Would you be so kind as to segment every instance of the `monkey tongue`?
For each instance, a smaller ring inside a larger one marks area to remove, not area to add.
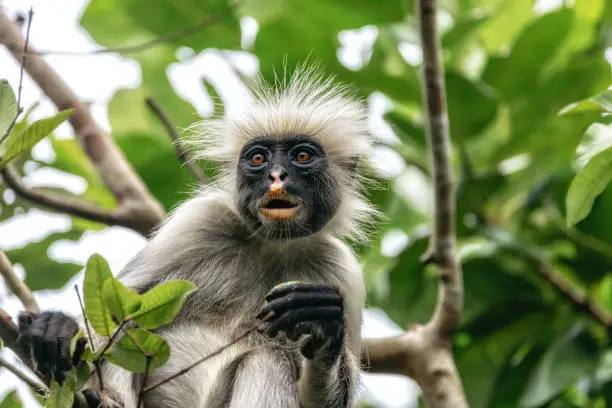
[[[297,211],[298,207],[292,207],[290,208],[262,208],[259,210],[261,215],[266,219],[278,221],[279,220],[285,220],[291,218]]]

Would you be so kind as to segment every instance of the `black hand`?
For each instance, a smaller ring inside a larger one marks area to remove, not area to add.
[[[64,378],[64,372],[72,368],[74,363],[80,358],[80,354],[84,351],[85,339],[80,339],[73,359],[70,355],[70,347],[71,339],[78,333],[79,327],[74,319],[60,312],[48,312],[37,314],[23,314],[19,316],[19,342],[25,349],[30,351],[38,370],[44,375],[52,374],[58,382],[62,382]]]
[[[89,389],[75,393],[75,399],[72,408],[99,408],[101,403],[100,395],[97,391]]]
[[[274,336],[280,331],[285,332],[288,338],[295,341],[303,335],[309,335],[308,339],[301,345],[301,352],[305,357],[311,359],[318,353],[324,350],[333,358],[337,357],[341,350],[344,338],[344,322],[343,301],[339,291],[330,285],[307,283],[290,283],[279,285],[272,289],[265,298],[267,303],[256,317],[266,322],[265,330],[269,335]]]

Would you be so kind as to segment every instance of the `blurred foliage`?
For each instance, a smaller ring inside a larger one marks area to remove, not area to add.
[[[610,70],[605,51],[612,46],[612,0],[561,0],[558,7],[545,11],[533,0],[441,0],[441,30],[457,192],[457,225],[460,258],[465,276],[465,313],[454,351],[471,407],[612,407],[612,273],[612,192],[609,148],[612,144]],[[436,298],[435,269],[422,267],[418,260],[426,248],[430,213],[423,188],[429,188],[426,145],[421,103],[418,31],[411,1],[240,0],[229,12],[225,0],[162,2],[138,0],[91,0],[82,16],[81,25],[101,46],[114,47],[142,43],[217,15],[222,20],[192,34],[123,56],[140,64],[143,79],[138,88],[118,90],[108,108],[113,136],[158,199],[169,209],[183,199],[194,181],[180,162],[163,128],[145,106],[144,97],[156,98],[179,128],[185,128],[197,117],[195,108],[173,91],[168,75],[169,65],[184,62],[185,46],[196,54],[214,51],[228,62],[228,68],[245,81],[251,81],[233,57],[239,52],[257,56],[262,77],[270,80],[286,64],[288,72],[304,60],[320,60],[329,72],[354,85],[361,95],[383,94],[392,104],[385,118],[398,139],[380,143],[382,148],[393,149],[406,165],[400,175],[381,179],[366,193],[386,216],[369,246],[359,247],[369,287],[369,306],[382,308],[401,326],[430,317]],[[51,236],[8,255],[26,268],[26,281],[38,290],[63,286],[76,269],[47,258],[48,246],[57,239],[77,240],[84,231],[101,226],[73,218],[73,230]],[[114,202],[74,141],[51,138],[56,157],[51,164],[23,155],[16,161],[22,166],[28,160],[82,177],[89,184],[82,197],[109,208]],[[340,61],[346,33],[360,34],[376,32],[372,46],[358,49],[358,63],[349,67]],[[407,235],[404,249],[391,255],[381,249],[388,233]],[[3,204],[0,222],[31,208],[19,198]],[[259,23],[255,41],[246,41],[239,22],[248,15]],[[202,76],[201,91],[216,97],[223,94]]]

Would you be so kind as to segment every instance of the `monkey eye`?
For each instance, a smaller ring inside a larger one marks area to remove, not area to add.
[[[305,151],[301,151],[297,153],[296,158],[295,160],[300,163],[304,163],[309,161],[310,159],[311,161],[312,156],[311,154]]]
[[[261,153],[254,153],[250,158],[250,164],[257,166],[262,165],[264,162],[265,164],[266,159],[265,155]]]
[[[293,160],[298,164],[305,164],[310,163],[313,159],[313,154],[310,150],[301,148],[303,149],[296,150],[294,154],[293,155]]]

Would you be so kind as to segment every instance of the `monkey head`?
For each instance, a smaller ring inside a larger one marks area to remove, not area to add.
[[[373,140],[368,124],[368,106],[344,84],[337,83],[318,69],[305,66],[295,70],[290,81],[272,84],[261,82],[251,89],[252,97],[238,112],[201,121],[193,126],[191,142],[199,158],[221,164],[218,183],[231,192],[235,209],[253,232],[262,237],[281,239],[309,236],[323,229],[335,236],[361,240],[367,236],[363,228],[375,212],[363,197],[359,189],[363,175],[357,176],[357,159],[367,157]]]
[[[323,146],[314,138],[303,136],[286,136],[282,137],[262,137],[252,139],[245,145],[240,153],[237,171],[237,188],[236,207],[247,223],[253,228],[261,230],[259,235],[275,239],[282,239],[303,237],[318,232],[332,219],[340,207],[342,198],[340,180],[329,161]]]

